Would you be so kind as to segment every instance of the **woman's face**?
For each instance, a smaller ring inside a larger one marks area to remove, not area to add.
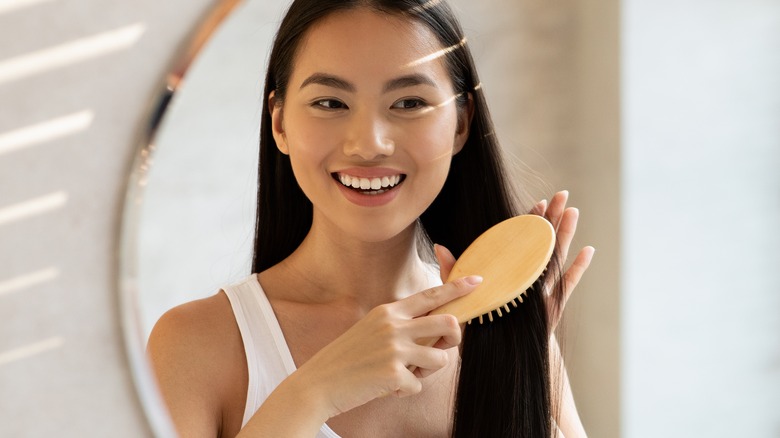
[[[407,230],[432,202],[440,191],[448,174],[451,158],[463,146],[468,134],[468,111],[458,111],[452,84],[444,64],[443,50],[434,34],[422,24],[394,15],[381,15],[365,8],[332,14],[313,26],[300,43],[283,105],[272,108],[274,137],[281,152],[289,155],[297,181],[314,206],[314,226],[334,226],[342,232],[364,241],[385,241]]]

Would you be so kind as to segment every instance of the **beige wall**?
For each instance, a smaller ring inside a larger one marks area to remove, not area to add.
[[[144,122],[142,117],[172,55],[206,5],[207,0],[159,2],[151,1],[54,0],[37,2],[3,2],[0,6],[0,436],[9,437],[137,437],[151,435],[138,405],[126,362],[119,321],[115,276],[121,201],[138,130]],[[35,125],[38,138],[20,139]],[[51,63],[64,50],[68,55],[63,63]],[[79,60],[77,53],[93,53]],[[34,62],[45,58],[47,66]]]

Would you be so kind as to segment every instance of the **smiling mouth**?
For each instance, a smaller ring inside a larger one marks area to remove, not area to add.
[[[358,177],[342,173],[332,173],[333,178],[344,186],[357,192],[366,195],[378,195],[391,190],[399,186],[405,179],[407,175],[401,174],[370,178]]]

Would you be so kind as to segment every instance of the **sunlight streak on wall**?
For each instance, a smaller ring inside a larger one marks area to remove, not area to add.
[[[21,275],[6,280],[0,281],[0,296],[28,288],[56,279],[60,274],[60,270],[55,267],[51,267]]]
[[[12,131],[4,133],[0,133],[0,155],[20,149],[53,140],[87,130],[94,120],[94,112],[86,110],[61,117],[37,124],[25,127]]]
[[[31,217],[61,208],[67,203],[68,196],[67,192],[60,191],[53,193],[16,204],[0,209],[0,226],[4,225],[11,222]]]
[[[96,35],[75,40],[64,44],[8,59],[0,62],[0,84],[16,80],[39,73],[74,64],[90,59],[129,48],[137,42],[146,30],[146,25],[139,23]]]
[[[54,337],[49,339],[14,349],[4,352],[0,352],[0,366],[13,362],[24,359],[52,350],[62,347],[64,341],[62,337]]]
[[[37,4],[54,1],[52,0],[0,0],[0,14],[17,10],[22,9],[26,7],[33,6]]]

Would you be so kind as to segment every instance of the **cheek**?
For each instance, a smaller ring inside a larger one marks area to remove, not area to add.
[[[289,118],[290,126],[295,126],[296,129],[288,131],[287,139],[291,160],[295,162],[315,163],[323,161],[338,143],[338,137],[334,131],[332,125],[315,121],[308,121],[304,122]]]
[[[409,131],[409,139],[411,146],[408,150],[410,155],[419,166],[426,166],[444,164],[448,165],[452,157],[453,152],[456,124],[449,118],[441,118],[434,122]]]

